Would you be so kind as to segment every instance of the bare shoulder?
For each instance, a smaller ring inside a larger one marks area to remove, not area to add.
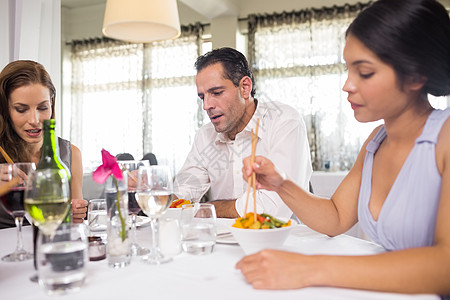
[[[366,140],[361,148],[357,158],[357,160],[355,163],[355,165],[360,164],[360,165],[362,169],[362,164],[364,160],[366,153],[366,149],[367,145],[375,136],[383,125],[379,125],[373,130]]]
[[[79,148],[72,144],[71,146],[72,150],[72,170],[74,169],[78,169],[82,168],[82,157],[81,152]]]
[[[438,144],[442,142],[447,143],[446,145],[448,145],[449,142],[450,144],[450,118],[447,118],[447,119],[444,124],[440,131],[438,140]]]
[[[439,171],[442,174],[446,165],[450,165],[450,118],[448,118],[442,127],[438,137],[438,140],[436,146],[436,159]]]
[[[71,144],[72,151],[73,153],[76,152],[77,154],[81,154],[81,153],[80,149],[73,144]]]

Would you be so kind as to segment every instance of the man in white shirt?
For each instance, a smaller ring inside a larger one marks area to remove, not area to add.
[[[312,172],[309,147],[305,124],[299,113],[290,106],[277,102],[263,103],[254,98],[255,90],[253,75],[243,54],[231,48],[222,48],[213,50],[198,58],[195,64],[197,70],[196,81],[198,96],[203,102],[203,107],[212,122],[203,126],[197,134],[192,148],[182,168],[177,175],[175,181],[175,193],[177,197],[198,201],[210,188],[211,203],[215,205],[217,217],[235,218],[245,214],[247,184],[242,175],[242,160],[251,154],[251,130],[255,131],[257,118],[260,118],[256,155],[263,155],[269,158],[290,178],[303,188],[307,190]],[[277,217],[288,218],[293,214],[276,193],[259,189],[256,193],[256,205],[258,213],[267,213]],[[248,203],[247,211],[253,211],[253,194],[251,191]]]

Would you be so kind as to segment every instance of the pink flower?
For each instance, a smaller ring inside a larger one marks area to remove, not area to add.
[[[117,162],[116,158],[110,154],[107,150],[103,149],[102,148],[101,154],[102,152],[102,165],[101,165],[93,172],[92,176],[94,181],[100,184],[103,184],[106,180],[108,176],[112,175],[115,179],[119,180],[123,180],[123,176],[122,171]]]

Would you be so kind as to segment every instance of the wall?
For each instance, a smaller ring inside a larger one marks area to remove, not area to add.
[[[9,62],[20,59],[26,59],[40,62],[48,71],[57,90],[60,91],[61,65],[61,46],[60,42],[61,38],[60,30],[61,26],[61,4],[60,0],[0,0],[0,42],[2,46],[0,50],[0,70]],[[59,125],[62,114],[61,97],[58,95],[56,99],[56,120]],[[57,134],[60,134],[60,125],[57,129]]]

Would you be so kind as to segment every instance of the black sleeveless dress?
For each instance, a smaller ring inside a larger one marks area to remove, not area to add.
[[[69,170],[71,170],[72,156],[72,152],[71,143],[68,141],[64,139],[60,138],[58,138],[60,157],[62,161],[67,166]],[[14,218],[8,213],[5,210],[1,204],[0,206],[0,229],[8,228],[11,227],[15,227],[15,225]],[[23,224],[24,225],[30,225],[26,219],[25,217]]]

